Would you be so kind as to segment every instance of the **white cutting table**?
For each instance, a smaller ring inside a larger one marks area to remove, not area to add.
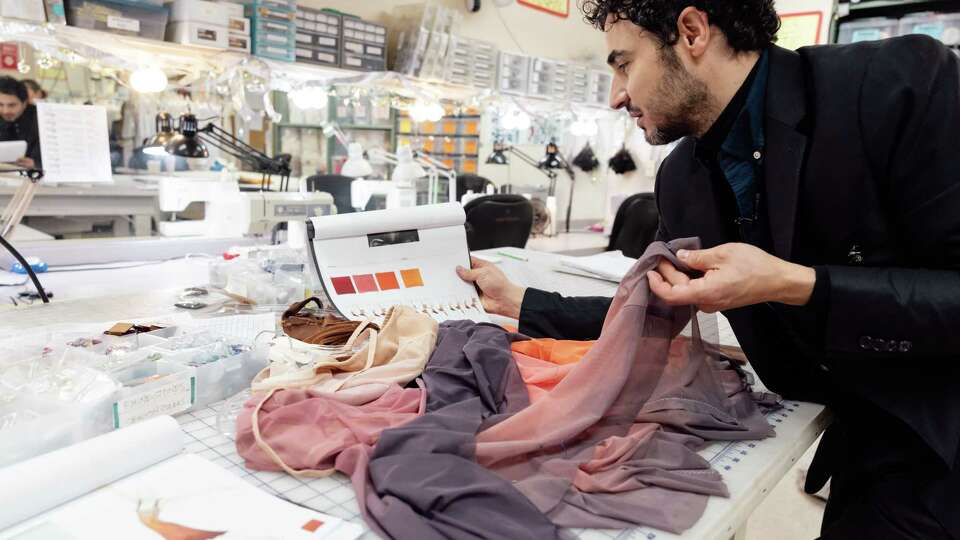
[[[811,446],[830,420],[823,406],[799,402],[787,402],[784,409],[768,417],[776,432],[776,437],[760,441],[712,444],[701,452],[723,475],[731,494],[729,498],[712,497],[703,516],[693,528],[679,536],[650,529],[618,530],[573,530],[579,538],[587,540],[616,539],[620,540],[717,539],[741,538],[748,517],[805,451]],[[46,324],[101,321],[108,322],[139,317],[154,317],[174,312],[178,289],[205,283],[206,262],[202,260],[179,260],[156,265],[119,269],[61,273],[43,276],[46,286],[56,291],[55,303],[0,312],[0,334],[36,328]],[[187,450],[207,457],[266,491],[322,512],[362,523],[348,479],[341,475],[307,481],[280,474],[247,471],[235,451],[232,441],[221,433],[216,423],[219,404],[183,415],[179,419],[190,438]],[[553,290],[569,295],[612,295],[616,286],[612,283],[553,272],[558,255],[508,248],[480,252],[500,259],[499,266],[514,280],[524,285]],[[717,328],[720,344],[733,345],[736,341],[722,317]],[[111,296],[92,296],[105,291],[111,291]],[[364,538],[376,538],[372,532],[367,531]],[[497,253],[509,253],[514,259]]]

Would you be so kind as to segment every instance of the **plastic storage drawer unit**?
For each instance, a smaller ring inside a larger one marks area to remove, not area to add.
[[[872,18],[842,23],[839,25],[838,43],[846,44],[867,41],[871,41],[890,38],[896,36],[899,28],[899,24],[898,20],[885,18]]]

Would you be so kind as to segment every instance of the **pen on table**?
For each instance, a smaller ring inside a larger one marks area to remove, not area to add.
[[[516,260],[524,262],[528,262],[528,259],[515,255],[501,251],[498,251],[497,254],[500,255]]]

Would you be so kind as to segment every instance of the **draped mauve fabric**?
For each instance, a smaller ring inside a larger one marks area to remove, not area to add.
[[[690,319],[691,308],[669,308],[650,296],[645,274],[664,257],[683,268],[670,249],[697,247],[693,241],[653,245],[624,280],[611,307],[601,339],[548,394],[515,413],[519,399],[498,404],[495,397],[515,387],[512,376],[497,383],[496,377],[476,376],[489,368],[488,360],[502,358],[503,344],[491,347],[479,339],[505,339],[505,333],[475,332],[473,339],[449,341],[450,323],[441,326],[441,340],[423,375],[428,396],[427,415],[382,434],[370,463],[371,490],[388,502],[391,510],[374,516],[377,528],[392,538],[550,538],[557,533],[536,517],[543,513],[555,526],[612,528],[646,525],[677,533],[690,527],[702,514],[708,495],[726,495],[722,479],[696,451],[706,439],[757,439],[774,434],[750,396],[746,383],[727,361],[707,358],[698,339],[672,341]],[[516,490],[526,495],[526,505],[515,502]]]

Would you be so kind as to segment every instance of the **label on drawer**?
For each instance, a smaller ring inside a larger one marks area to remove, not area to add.
[[[218,42],[218,36],[217,31],[209,28],[198,28],[196,37],[198,41],[205,41]]]
[[[359,43],[345,42],[344,45],[344,49],[348,51],[353,52],[363,55],[364,49],[363,45]]]
[[[107,28],[122,30],[139,33],[140,31],[140,21],[136,19],[132,19],[118,16],[108,15],[107,18]]]
[[[169,375],[164,378],[172,379],[167,383],[139,394],[122,399],[113,404],[113,410],[114,428],[118,429],[132,425],[138,422],[159,416],[177,414],[190,408],[195,403],[196,389],[196,377],[186,373]]]
[[[322,46],[333,47],[337,46],[337,42],[335,38],[317,37],[317,44]]]

